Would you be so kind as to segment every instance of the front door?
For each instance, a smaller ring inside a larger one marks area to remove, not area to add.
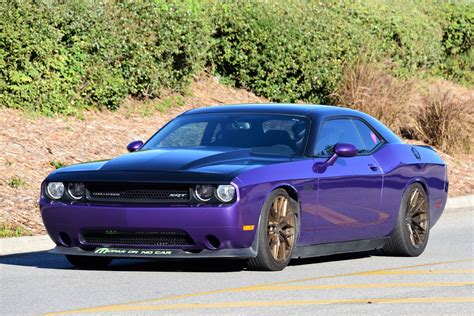
[[[377,161],[372,157],[371,153],[383,144],[383,140],[364,122],[356,118],[347,117],[325,120],[320,130],[316,148],[318,158],[314,162],[323,161],[332,154],[334,145],[338,143],[350,143],[358,148],[358,155],[354,157],[338,157],[334,164],[318,174],[318,192],[314,239],[316,244],[365,239],[378,237],[378,225],[388,220],[388,214],[380,211],[383,176]]]

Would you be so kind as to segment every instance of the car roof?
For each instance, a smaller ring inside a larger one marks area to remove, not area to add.
[[[367,122],[381,134],[385,140],[391,143],[400,143],[401,141],[394,133],[380,122],[369,115],[362,112],[338,106],[307,104],[294,104],[272,103],[267,103],[263,104],[236,104],[215,106],[199,108],[190,110],[182,114],[183,115],[205,114],[222,113],[261,113],[276,114],[303,115],[312,118],[318,125],[328,118],[340,116],[354,116],[364,120]]]
[[[185,115],[194,114],[217,113],[236,113],[240,112],[253,113],[264,113],[287,114],[301,115],[316,114],[341,115],[349,115],[360,114],[360,112],[345,108],[336,106],[308,104],[294,104],[272,103],[267,103],[265,104],[236,104],[216,106],[207,107],[195,109],[182,113]]]

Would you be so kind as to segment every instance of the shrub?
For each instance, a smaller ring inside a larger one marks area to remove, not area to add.
[[[424,95],[422,107],[415,113],[415,127],[419,138],[427,143],[436,147],[447,153],[453,153],[458,152],[469,153],[472,148],[472,137],[474,130],[474,101],[471,97],[465,100],[460,99],[450,90],[445,90],[440,87],[434,87]]]
[[[25,187],[26,183],[20,178],[16,176],[10,178],[7,182],[8,185],[13,188],[21,188]]]
[[[442,75],[446,78],[470,85],[474,85],[474,53],[473,49],[474,43],[474,5],[471,3],[446,3],[441,7],[442,16],[441,21],[443,28],[442,46],[444,54],[444,61],[439,65]]]
[[[405,81],[395,78],[379,67],[363,58],[345,66],[343,73],[342,78],[336,91],[333,95],[335,103],[347,107],[364,112],[378,119],[391,129],[398,133],[405,127],[408,122],[408,112],[414,90],[414,85],[409,81]]]
[[[258,94],[276,101],[293,102],[300,100],[318,103],[330,101],[329,96],[336,88],[342,73],[343,64],[357,58],[364,50],[370,52],[378,62],[389,58],[394,67],[394,72],[401,75],[413,75],[417,72],[437,65],[442,57],[441,41],[442,35],[441,27],[432,19],[425,15],[420,5],[408,3],[402,7],[395,3],[374,1],[355,3],[351,1],[324,2],[288,1],[266,2],[259,1],[241,2],[220,1],[214,8],[213,20],[215,25],[215,31],[213,35],[215,42],[211,50],[211,60],[217,72],[227,77],[237,85],[251,90]]]
[[[50,166],[54,167],[55,169],[59,169],[66,166],[66,163],[63,162],[59,160],[54,160],[49,162]]]
[[[0,238],[18,237],[30,235],[30,233],[23,228],[24,227],[10,225],[6,225],[2,224],[1,226],[0,224]]]
[[[51,115],[55,113],[76,113],[79,108],[93,107],[115,109],[128,94],[137,97],[157,97],[162,89],[178,91],[185,86],[196,72],[203,68],[207,51],[209,29],[198,12],[190,10],[184,2],[153,1],[116,3],[107,1],[98,2],[90,1],[9,1],[0,3],[0,105],[15,108],[25,108]]]

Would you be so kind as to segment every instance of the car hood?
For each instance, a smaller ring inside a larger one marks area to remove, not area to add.
[[[192,178],[198,178],[204,175],[211,175],[210,179],[224,178],[228,180],[245,171],[270,164],[281,163],[290,161],[290,156],[272,155],[255,153],[248,149],[222,148],[203,148],[195,149],[166,149],[144,150],[122,155],[110,160],[75,165],[59,169],[50,176],[51,180],[62,178],[64,182],[73,175],[75,180],[86,181],[93,181],[97,178],[106,180],[112,173],[114,180],[119,181],[116,174],[120,173],[127,177],[134,174],[133,178],[139,177],[144,180],[158,176],[163,180],[167,178],[185,180],[187,175],[193,174]]]

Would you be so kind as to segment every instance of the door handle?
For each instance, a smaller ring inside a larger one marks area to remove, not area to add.
[[[372,164],[368,164],[368,167],[373,171],[377,171],[378,169],[378,167],[376,165]]]

